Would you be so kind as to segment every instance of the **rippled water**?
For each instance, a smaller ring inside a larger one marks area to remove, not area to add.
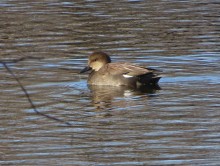
[[[218,165],[220,161],[220,114],[219,110],[220,104],[219,98],[220,94],[220,55],[219,51],[220,43],[220,16],[219,12],[220,4],[217,0],[187,1],[159,0],[150,2],[138,0],[124,1],[111,1],[107,2],[92,0],[72,2],[74,1],[50,0],[32,2],[28,1],[2,0],[0,4],[0,104],[0,165],[116,165]],[[154,90],[150,89],[143,92],[121,87],[88,87],[86,83],[87,75],[78,75],[79,71],[86,65],[87,57],[93,50],[102,50],[112,55],[113,61],[127,61],[163,70],[163,77],[160,82],[161,90]],[[20,81],[29,94],[30,98],[37,110],[33,109],[21,88],[11,74],[7,71],[2,62],[7,62],[6,64]],[[18,58],[27,58],[16,63],[8,63]]]

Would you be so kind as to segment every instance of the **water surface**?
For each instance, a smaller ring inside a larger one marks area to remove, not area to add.
[[[171,0],[146,2],[137,0],[132,1],[79,1],[75,2],[58,0],[36,1],[0,1],[0,60],[9,67],[25,88],[38,112],[31,107],[30,103],[21,88],[13,77],[1,63],[0,68],[0,125],[0,165],[7,165],[115,165],[218,165],[220,161],[220,134],[219,130],[220,122],[219,102],[220,90],[220,56],[219,51],[220,41],[219,20],[220,16],[218,11],[220,6],[218,0],[204,1],[175,1]],[[79,75],[78,73],[87,64],[87,57],[93,50],[101,50],[110,54],[113,61],[126,61],[152,67],[163,71],[163,77],[160,82],[161,90],[149,89],[143,92],[121,87],[88,87],[86,83],[87,74]],[[7,63],[20,58],[27,58],[16,63]]]

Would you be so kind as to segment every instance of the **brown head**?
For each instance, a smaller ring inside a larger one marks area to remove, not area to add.
[[[83,73],[92,69],[93,70],[97,71],[102,67],[108,63],[112,62],[111,61],[110,57],[105,53],[103,52],[93,52],[90,56],[89,54],[88,66],[81,71],[80,73]]]

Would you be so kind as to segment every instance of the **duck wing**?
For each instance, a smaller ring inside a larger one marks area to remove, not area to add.
[[[105,65],[107,71],[112,75],[123,75],[125,77],[132,77],[148,74],[153,72],[153,70],[136,65],[129,63],[107,63],[109,64]]]

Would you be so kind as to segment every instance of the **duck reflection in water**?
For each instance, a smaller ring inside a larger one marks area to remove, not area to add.
[[[153,94],[155,94],[158,89],[159,91],[160,87],[159,86],[155,87],[149,86],[142,86],[138,88],[132,88],[124,86],[106,86],[92,85],[88,85],[92,95],[92,102],[94,106],[98,109],[103,109],[124,108],[134,105],[134,106],[137,104],[135,100],[129,100],[132,99],[134,97],[146,97],[146,94],[150,96],[149,97]],[[128,100],[122,100],[119,98],[128,98]]]

